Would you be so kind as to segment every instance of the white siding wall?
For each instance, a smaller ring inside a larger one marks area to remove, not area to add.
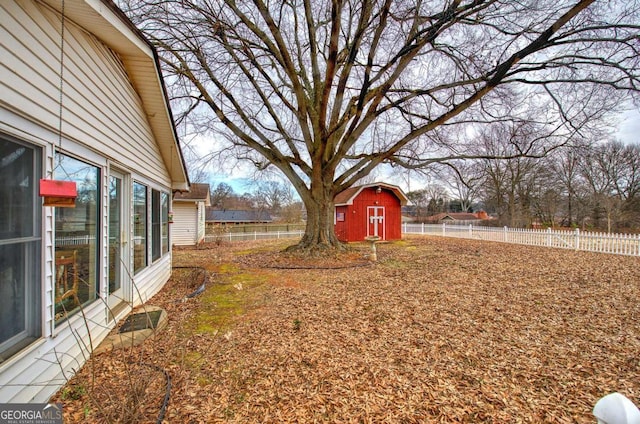
[[[175,245],[192,245],[196,244],[198,235],[198,211],[197,204],[193,202],[174,202],[173,205],[174,221],[171,225],[172,243]]]
[[[198,202],[198,207],[197,230],[197,238],[196,243],[199,243],[204,240],[205,234],[205,206],[204,202]]]
[[[99,274],[102,297],[107,287],[106,218],[107,214],[106,187],[109,168],[114,165],[155,188],[170,192],[171,180],[161,157],[139,98],[131,84],[120,59],[97,39],[67,20],[65,30],[65,56],[62,141],[58,140],[60,17],[47,8],[30,0],[0,1],[0,104],[0,131],[44,147],[44,175],[50,175],[53,169],[53,147],[86,160],[101,168],[103,201],[100,217],[104,220],[101,237],[101,268]],[[114,322],[107,322],[108,312],[102,300],[97,300],[85,308],[86,322],[79,313],[54,329],[53,322],[53,214],[51,208],[45,208],[43,214],[43,254],[42,265],[43,319],[42,338],[20,352],[0,363],[0,402],[46,402],[88,358],[91,347],[95,348],[114,326]],[[136,290],[141,294],[133,299],[134,304],[145,302],[165,284],[171,273],[171,254],[166,254],[135,276]]]
[[[139,97],[133,88],[119,57],[94,37],[67,20],[65,28],[64,65],[63,128],[67,137],[81,141],[110,159],[114,159],[131,169],[139,169],[143,163],[145,173],[156,181],[167,182],[169,177],[157,145],[149,142],[153,137]],[[58,129],[60,88],[60,17],[46,8],[27,0],[18,3],[0,1],[0,39],[4,40],[0,48],[0,65],[2,100],[19,113],[24,113],[39,121],[45,127]]]

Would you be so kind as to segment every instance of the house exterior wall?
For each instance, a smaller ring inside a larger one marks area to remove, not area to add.
[[[174,221],[171,225],[172,233],[172,243],[175,245],[179,245],[183,246],[188,245],[192,246],[197,243],[199,234],[198,223],[198,207],[196,203],[192,202],[174,202],[173,205]],[[203,233],[201,237],[205,237]],[[202,231],[204,234],[204,227]]]
[[[347,206],[336,206],[335,211],[335,225],[334,230],[337,237],[340,241],[354,241],[349,239],[347,229],[350,222],[356,221],[347,215],[350,211]]]
[[[375,187],[369,187],[362,190],[353,200],[352,205],[336,206],[335,233],[339,240],[347,242],[363,241],[368,235],[369,221],[368,208],[375,207],[384,207],[384,224],[383,234],[378,235],[384,240],[397,240],[401,239],[401,208],[400,201],[396,195],[389,190],[384,189],[379,193],[376,192]],[[337,216],[341,213],[344,213],[344,221],[340,221]]]
[[[108,289],[108,246],[109,178],[111,170],[116,168],[127,175],[126,183],[130,186],[134,180],[146,185],[150,197],[152,189],[171,194],[172,181],[161,155],[140,100],[130,81],[119,56],[90,34],[67,19],[65,25],[65,44],[62,125],[59,133],[60,66],[59,57],[61,17],[45,6],[30,0],[0,1],[0,37],[3,41],[2,60],[0,64],[0,135],[10,137],[38,148],[42,153],[42,178],[50,178],[55,169],[55,151],[74,157],[99,169],[100,177],[97,189],[100,196],[98,207],[99,224],[96,259],[98,298],[84,305],[82,314],[77,313],[56,325],[54,316],[55,236],[54,207],[42,207],[41,262],[40,281],[42,316],[37,339],[9,357],[0,357],[0,401],[5,402],[46,402],[74,373],[116,324],[110,317],[106,304]],[[127,301],[130,309],[148,300],[167,282],[171,271],[171,252],[163,250],[162,256],[153,260],[149,243],[146,250],[147,265],[134,275]],[[133,233],[121,235],[133,253]],[[150,228],[146,237],[152,237]]]
[[[199,243],[204,240],[205,234],[205,227],[206,207],[204,202],[198,202],[197,207],[198,207],[197,226],[197,238],[196,243]]]

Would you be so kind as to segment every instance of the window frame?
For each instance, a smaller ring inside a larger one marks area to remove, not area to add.
[[[149,197],[148,193],[149,189],[148,185],[138,180],[132,180],[132,206],[133,210],[132,219],[132,232],[133,242],[132,246],[133,274],[137,274],[149,266],[148,249],[149,251]],[[137,205],[136,192],[136,186],[140,186],[140,193],[144,192],[144,205]],[[142,253],[142,262],[138,267],[136,259],[140,256],[138,252]],[[138,210],[144,211],[144,218],[138,217]],[[144,225],[141,232],[137,227],[139,224]],[[142,245],[142,248],[136,249],[137,245]],[[139,243],[137,237],[143,237]]]
[[[7,334],[7,338],[0,342],[0,357],[7,359],[33,343],[43,335],[43,314],[42,303],[44,296],[42,280],[43,230],[43,213],[42,202],[38,193],[38,183],[43,174],[43,160],[45,153],[43,146],[17,139],[0,131],[0,140],[25,148],[31,152],[31,157],[27,159],[31,166],[29,174],[26,178],[32,180],[27,189],[30,193],[30,200],[32,207],[26,208],[33,211],[28,233],[13,234],[9,232],[0,238],[0,248],[20,252],[17,256],[18,260],[23,259],[22,263],[15,267],[16,261],[6,261],[7,266],[0,269],[0,278],[4,276],[10,278],[16,270],[20,281],[13,280],[19,284],[18,289],[23,289],[22,310],[24,320],[22,328],[17,328],[15,334]],[[15,302],[16,297],[2,295],[0,302],[7,301]],[[25,217],[19,210],[15,210],[16,216]],[[24,164],[16,164],[22,169]],[[5,311],[10,310],[11,306],[4,309]],[[15,322],[15,316],[10,321]],[[10,210],[6,207],[5,213]],[[9,201],[10,205],[16,204]]]
[[[151,248],[152,262],[156,261],[162,257],[162,245],[161,206],[161,191],[156,189],[151,189],[151,212],[150,216],[151,228]]]
[[[169,217],[170,201],[171,197],[169,193],[165,191],[161,191],[160,197],[161,219],[161,235],[160,233],[162,247],[161,248],[161,257],[170,252],[170,234]]]
[[[70,318],[74,316],[84,308],[100,299],[102,294],[102,268],[104,259],[102,253],[103,193],[104,195],[103,178],[105,173],[104,167],[95,163],[88,158],[65,151],[55,151],[53,157],[56,164],[53,177],[62,180],[73,181],[65,169],[61,175],[56,175],[62,163],[58,156],[59,155],[93,168],[96,172],[95,179],[95,217],[93,234],[87,234],[87,240],[94,239],[93,252],[90,245],[87,260],[89,265],[93,262],[93,266],[88,267],[90,273],[93,267],[93,293],[89,287],[87,299],[79,299],[79,305],[68,311],[56,312],[55,292],[56,288],[56,265],[54,261],[54,277],[52,301],[54,305],[53,323],[55,328],[59,327]],[[58,250],[55,239],[62,230],[57,228],[57,217],[59,213],[63,213],[64,208],[53,208],[53,229],[54,239],[53,248],[55,257]],[[87,279],[81,278],[81,284]],[[78,268],[83,269],[79,262]],[[77,192],[80,196],[80,186]]]

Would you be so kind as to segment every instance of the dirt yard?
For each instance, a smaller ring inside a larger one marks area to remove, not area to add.
[[[370,251],[363,245],[347,256],[330,260],[301,262],[277,254],[287,244],[271,242],[232,244],[174,251],[174,266],[198,266],[204,269],[177,268],[169,284],[148,304],[161,306],[169,312],[169,326],[139,347],[97,355],[53,399],[64,403],[65,422],[155,422],[166,403],[165,423],[284,423],[289,422],[426,423],[596,423],[590,412],[598,398],[616,390],[640,405],[640,259],[608,255],[454,239],[412,237],[400,242],[378,245],[378,262],[370,264],[363,257]],[[182,299],[202,282],[205,270],[209,280],[203,293],[187,300]],[[171,378],[170,396],[167,402],[163,369]]]

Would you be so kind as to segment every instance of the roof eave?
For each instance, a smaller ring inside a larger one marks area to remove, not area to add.
[[[180,147],[156,50],[144,36],[111,0],[65,0],[65,17],[93,34],[120,56],[133,85],[140,98],[152,131],[172,181],[172,190],[189,190],[189,181],[185,161]],[[40,0],[56,11],[62,14],[62,3],[58,0]]]
[[[363,185],[359,187],[357,191],[345,202],[335,203],[335,206],[347,206],[352,205],[354,200],[364,189],[379,186],[390,190],[394,192],[400,201],[401,206],[412,205],[405,193],[397,186],[387,183],[377,182]]]

